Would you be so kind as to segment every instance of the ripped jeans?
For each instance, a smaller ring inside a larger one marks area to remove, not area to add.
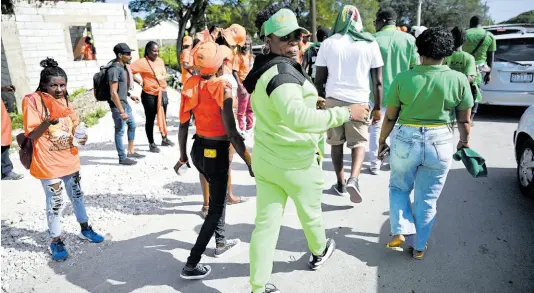
[[[65,194],[70,198],[78,223],[84,223],[88,222],[88,218],[85,207],[84,200],[84,195],[81,189],[79,172],[56,179],[45,179],[41,180],[46,196],[46,212],[50,238],[60,237],[61,233],[61,217],[64,207],[64,202]]]

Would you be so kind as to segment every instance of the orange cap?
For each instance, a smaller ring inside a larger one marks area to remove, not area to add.
[[[183,46],[187,45],[191,46],[193,44],[193,40],[191,36],[184,36],[183,41]]]
[[[234,45],[244,46],[246,41],[246,29],[242,26],[238,24],[232,24],[231,26],[226,29],[222,30],[222,35],[230,46],[236,46]]]
[[[198,44],[191,53],[193,57],[194,65],[199,70],[202,75],[211,75],[216,73],[223,64],[224,60],[231,58],[233,52],[226,46],[219,45],[212,41],[207,41]]]

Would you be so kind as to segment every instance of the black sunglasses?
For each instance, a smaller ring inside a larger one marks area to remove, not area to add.
[[[292,32],[287,35],[280,37],[280,40],[284,42],[297,41],[301,41],[302,39],[302,35],[300,31],[301,30],[297,30]]]

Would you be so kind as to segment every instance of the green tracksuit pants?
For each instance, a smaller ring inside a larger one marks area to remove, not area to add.
[[[315,255],[321,255],[326,247],[326,238],[322,215],[321,202],[324,181],[322,167],[318,159],[314,159],[312,164],[307,169],[288,170],[277,167],[253,154],[253,170],[255,174],[257,191],[257,197],[255,226],[250,243],[250,282],[252,286],[253,293],[263,293],[272,271],[274,255],[279,234],[282,218],[288,197],[293,200],[311,252]]]

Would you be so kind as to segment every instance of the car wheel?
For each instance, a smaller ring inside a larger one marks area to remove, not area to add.
[[[534,198],[534,140],[528,139],[522,146],[519,153],[519,161],[517,170],[518,174],[519,187],[523,194],[528,197]]]

